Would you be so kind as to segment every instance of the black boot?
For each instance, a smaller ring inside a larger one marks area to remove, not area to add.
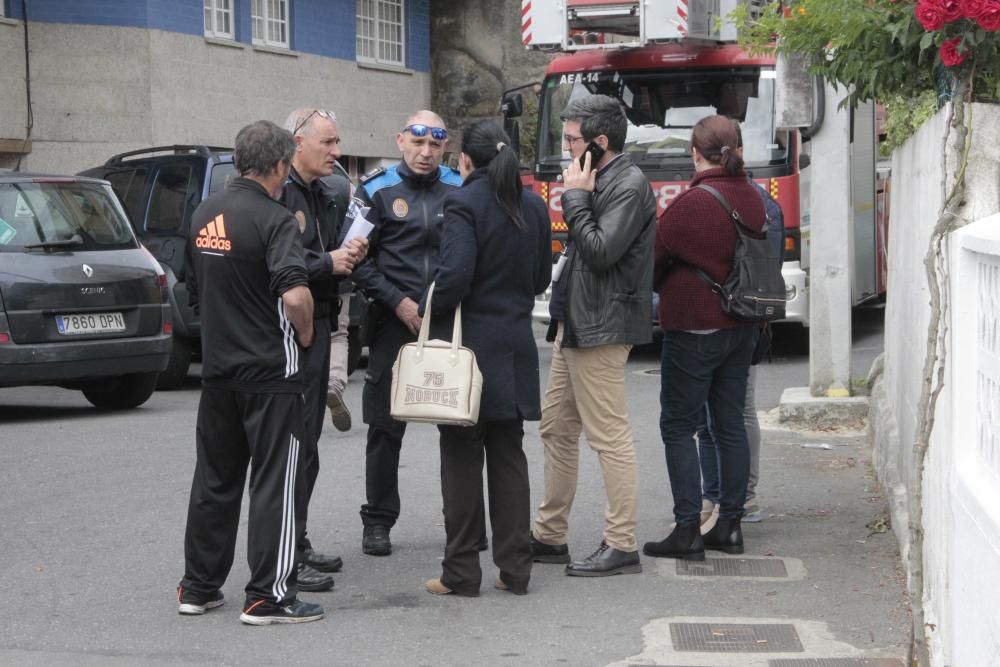
[[[705,546],[700,531],[700,526],[696,523],[688,526],[676,526],[668,537],[658,542],[646,542],[643,547],[643,553],[648,556],[674,558],[686,560],[705,561]]]
[[[725,518],[720,516],[712,529],[703,536],[704,548],[722,551],[731,554],[744,554],[744,545],[740,518]]]

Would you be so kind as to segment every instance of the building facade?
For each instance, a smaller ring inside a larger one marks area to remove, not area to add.
[[[400,157],[393,138],[410,112],[431,105],[429,0],[0,0],[0,148],[0,167],[11,167],[20,160],[22,169],[69,174],[101,163],[114,153],[153,146],[180,144],[231,146],[239,127],[260,118],[280,123],[294,106],[316,106],[336,111],[343,142],[343,165],[355,174]]]

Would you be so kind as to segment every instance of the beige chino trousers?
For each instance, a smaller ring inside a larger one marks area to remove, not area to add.
[[[627,552],[636,552],[637,492],[637,474],[633,436],[630,428],[625,397],[625,367],[631,346],[623,344],[580,348],[562,348],[563,326],[560,322],[553,350],[550,375],[543,403],[540,430],[545,456],[545,497],[534,523],[534,535],[539,541],[549,544],[567,543],[568,519],[576,491],[579,465],[579,437],[584,432],[589,445],[598,455],[607,495],[606,522],[603,539],[612,548]]]

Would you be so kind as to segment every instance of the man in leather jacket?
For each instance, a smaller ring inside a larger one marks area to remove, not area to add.
[[[306,533],[307,508],[319,471],[318,445],[326,411],[329,370],[331,329],[340,309],[338,298],[341,284],[366,254],[367,240],[356,240],[341,250],[337,242],[346,211],[345,204],[322,179],[331,174],[340,155],[340,137],[335,115],[327,110],[301,107],[290,114],[285,123],[286,129],[292,133],[297,146],[289,176],[279,200],[295,217],[300,232],[314,305],[313,313],[316,344],[302,354],[305,406],[303,411],[307,436],[302,449],[302,498],[296,518],[299,552],[298,576],[301,591],[326,591],[334,586],[333,578],[326,573],[339,571],[342,566],[342,557],[328,556],[314,549]]]
[[[631,346],[651,341],[651,309],[656,211],[654,195],[644,174],[622,153],[628,124],[620,103],[609,96],[593,95],[572,101],[560,116],[564,123],[564,147],[573,157],[563,176],[566,189],[560,201],[569,231],[568,250],[554,270],[548,339],[554,342],[550,377],[543,403],[540,431],[545,450],[545,496],[535,521],[531,540],[536,562],[567,563],[567,576],[603,576],[641,572],[636,540],[637,478],[634,447],[625,398],[625,367]],[[600,546],[590,557],[571,563],[567,545],[568,519],[576,488],[580,434],[585,431],[589,446],[598,453],[607,492],[606,526]]]
[[[383,556],[391,554],[390,530],[399,516],[398,466],[405,424],[390,417],[391,368],[402,344],[416,340],[421,320],[416,309],[437,268],[444,198],[462,183],[458,172],[440,165],[447,142],[447,132],[441,117],[430,111],[419,111],[408,119],[396,138],[403,159],[400,164],[373,172],[364,178],[358,196],[364,206],[372,207],[368,218],[375,226],[370,236],[370,259],[354,269],[353,280],[373,302],[369,322],[369,358],[363,393],[363,420],[368,426],[366,454],[366,502],[360,512],[364,526],[362,546],[365,554]]]

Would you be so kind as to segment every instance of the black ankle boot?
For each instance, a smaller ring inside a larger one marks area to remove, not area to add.
[[[705,546],[700,531],[700,526],[696,523],[689,526],[676,526],[670,535],[662,541],[644,543],[643,552],[646,556],[674,558],[688,560],[701,561],[705,560]]]
[[[725,518],[720,516],[712,529],[702,537],[705,549],[719,550],[731,554],[744,554],[744,545],[740,518]]]

